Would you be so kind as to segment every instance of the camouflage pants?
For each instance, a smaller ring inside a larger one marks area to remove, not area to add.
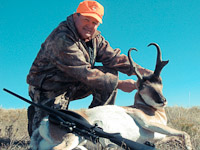
[[[52,91],[42,91],[33,86],[29,86],[29,94],[32,100],[32,101],[57,109],[68,109],[69,102],[74,100],[79,99],[86,97],[91,94],[93,95],[93,99],[89,107],[90,108],[97,106],[106,105],[111,105],[115,103],[116,93],[117,95],[117,89],[116,89],[111,93],[106,92],[108,91],[101,91],[94,89],[92,89],[81,83],[77,85],[73,85],[68,89],[63,90],[63,92],[58,91],[60,92],[59,93]],[[39,127],[40,122],[44,116],[45,117],[47,113],[38,108],[31,105],[28,109],[28,131],[31,138],[31,136],[33,131]],[[117,75],[117,71],[112,71],[110,72],[116,75]]]

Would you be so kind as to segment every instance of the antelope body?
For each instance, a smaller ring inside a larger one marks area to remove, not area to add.
[[[165,139],[166,135],[176,136],[180,136],[184,138],[185,145],[188,150],[191,150],[192,148],[189,135],[187,133],[173,129],[167,126],[167,119],[164,108],[166,106],[167,102],[165,98],[162,93],[162,81],[160,75],[162,69],[169,61],[162,61],[160,48],[156,43],[149,44],[156,46],[157,50],[157,61],[155,71],[151,74],[147,76],[143,76],[140,74],[135,66],[130,54],[131,48],[128,54],[130,63],[132,64],[132,68],[135,72],[138,78],[137,85],[137,92],[135,95],[135,100],[134,105],[125,107],[113,105],[99,106],[94,108],[82,110],[76,110],[75,112],[79,114],[86,119],[89,123],[93,125],[97,123],[105,132],[114,133],[120,133],[123,137],[136,142],[142,143],[142,144],[149,140],[153,141]],[[67,131],[52,123],[51,123],[46,116],[42,121],[40,127],[36,130],[34,132],[31,138],[31,146],[33,150],[35,149],[44,150],[50,149],[57,150],[70,150],[79,146],[80,149],[86,149],[81,146],[85,138],[79,135],[71,133],[67,133]],[[105,147],[110,144],[113,144],[108,140],[103,138],[99,140],[103,147]]]

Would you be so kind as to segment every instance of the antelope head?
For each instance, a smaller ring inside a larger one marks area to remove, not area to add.
[[[162,90],[163,86],[162,85],[162,80],[160,76],[161,71],[163,68],[168,62],[169,61],[162,61],[161,51],[159,46],[155,43],[152,43],[147,46],[149,46],[154,45],[157,49],[157,58],[156,65],[155,69],[153,73],[147,76],[141,75],[137,68],[130,54],[132,49],[133,50],[137,50],[134,48],[129,49],[128,53],[128,57],[131,65],[131,69],[136,72],[135,73],[138,79],[137,84],[138,90],[136,94],[137,95],[138,95],[143,102],[144,103],[152,107],[158,109],[156,108],[164,107],[167,103],[166,99],[163,95]]]

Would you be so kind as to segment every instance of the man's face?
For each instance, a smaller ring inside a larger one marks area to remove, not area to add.
[[[74,20],[76,28],[81,38],[87,41],[88,40],[90,40],[93,35],[96,31],[99,25],[99,23],[96,19],[92,17],[86,16],[75,14],[74,15]]]

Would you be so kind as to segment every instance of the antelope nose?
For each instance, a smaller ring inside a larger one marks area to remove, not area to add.
[[[163,100],[163,106],[166,106],[167,105],[167,101],[165,97]]]
[[[166,98],[163,98],[163,102],[166,102]]]
[[[166,98],[162,96],[161,99],[161,103],[165,103],[166,102]]]
[[[164,96],[162,100],[164,104],[165,103],[167,102],[167,101],[165,97]]]

